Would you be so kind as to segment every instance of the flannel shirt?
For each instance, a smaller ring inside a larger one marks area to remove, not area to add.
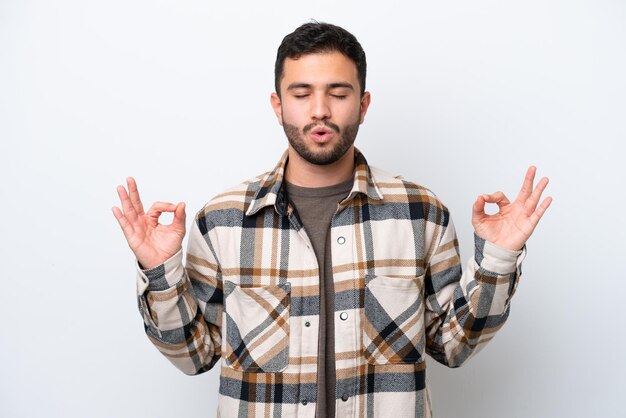
[[[505,322],[518,281],[525,250],[511,252],[475,236],[475,253],[462,273],[456,234],[447,208],[427,189],[368,165],[362,154],[355,149],[354,184],[348,196],[340,202],[331,222],[331,247],[335,300],[336,417],[430,417],[431,407],[425,380],[425,354],[450,367],[457,367],[482,348]],[[138,300],[147,335],[156,348],[183,372],[192,375],[209,370],[222,358],[217,413],[219,417],[315,417],[319,314],[319,285],[318,264],[309,239],[282,186],[287,160],[287,151],[274,169],[215,197],[198,212],[190,230],[185,267],[181,250],[163,264],[150,270],[138,270]]]

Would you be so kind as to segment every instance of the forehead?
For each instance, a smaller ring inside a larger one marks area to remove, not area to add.
[[[296,59],[289,58],[285,59],[281,86],[288,85],[292,83],[305,83],[314,85],[341,82],[346,82],[358,87],[358,75],[356,66],[353,61],[341,53],[336,51],[328,52],[315,53],[303,55]]]

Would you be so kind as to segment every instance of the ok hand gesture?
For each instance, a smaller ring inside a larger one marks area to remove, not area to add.
[[[185,204],[181,202],[177,204],[162,202],[156,202],[145,214],[135,181],[131,176],[127,180],[128,191],[121,185],[116,188],[122,204],[123,212],[117,207],[111,208],[121,227],[130,247],[143,268],[148,269],[160,265],[180,250],[185,233]],[[174,212],[173,222],[169,225],[158,224],[158,217],[165,212]]]
[[[541,196],[548,183],[548,179],[544,177],[537,184],[533,191],[533,185],[536,169],[532,165],[527,171],[522,187],[515,201],[511,203],[503,193],[499,192],[489,195],[479,195],[473,206],[472,223],[476,233],[480,237],[502,247],[512,250],[517,250],[521,249],[534,230],[539,221],[550,205],[552,198],[547,196],[538,207]],[[484,210],[486,203],[494,203],[498,205],[499,209],[498,213],[493,215],[487,215]]]

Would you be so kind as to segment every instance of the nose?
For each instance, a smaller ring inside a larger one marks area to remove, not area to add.
[[[331,114],[328,99],[325,94],[315,94],[311,103],[311,117],[316,120],[322,120],[330,118]]]

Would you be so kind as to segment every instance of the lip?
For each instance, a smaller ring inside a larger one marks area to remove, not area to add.
[[[322,143],[326,142],[331,138],[334,133],[333,131],[327,128],[323,127],[317,127],[313,129],[312,129],[310,133],[310,137],[317,143]]]

